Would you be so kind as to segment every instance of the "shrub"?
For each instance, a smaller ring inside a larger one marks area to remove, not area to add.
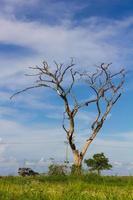
[[[51,175],[66,175],[67,171],[67,166],[65,165],[51,164],[49,167],[49,169],[48,174]]]

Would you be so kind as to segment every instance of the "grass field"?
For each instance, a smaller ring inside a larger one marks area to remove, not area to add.
[[[133,177],[129,177],[103,176],[100,177],[95,175],[85,175],[80,177],[70,176],[63,176],[65,177],[57,176],[53,176],[47,177],[49,176],[27,177],[0,177],[0,200],[133,200]]]

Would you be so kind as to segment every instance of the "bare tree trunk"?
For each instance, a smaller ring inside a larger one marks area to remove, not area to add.
[[[88,148],[92,142],[93,140],[96,136],[101,127],[102,126],[98,126],[96,130],[94,131],[93,132],[89,139],[87,140],[81,152],[79,152],[76,148],[75,146],[75,149],[72,149],[73,154],[74,158],[74,164],[77,168],[81,169],[82,165],[82,161],[83,161],[85,155]],[[71,144],[71,149],[73,147]]]
[[[79,154],[78,150],[74,150],[76,151],[73,151],[74,161],[74,165],[77,167],[81,168],[82,164],[83,157]]]
[[[82,162],[83,158],[82,153],[79,152],[76,148],[75,144],[73,142],[71,136],[69,139],[69,144],[71,148],[73,155],[73,163],[75,167],[80,168],[81,168],[82,164]]]
[[[73,161],[74,165],[73,163],[71,170],[71,173],[77,175],[81,175],[82,173],[82,164],[83,158],[79,152],[78,150],[73,150],[72,153],[73,151],[74,163]]]

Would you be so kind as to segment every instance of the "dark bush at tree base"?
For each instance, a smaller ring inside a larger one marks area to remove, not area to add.
[[[66,165],[65,165],[51,164],[49,167],[49,169],[48,174],[51,175],[66,175],[67,171],[67,169]]]

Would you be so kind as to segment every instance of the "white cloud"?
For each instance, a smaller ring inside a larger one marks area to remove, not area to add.
[[[61,59],[67,56],[73,56],[78,57],[85,56],[83,57],[89,56],[87,59],[93,62],[97,59],[98,61],[107,57],[110,59],[116,55],[117,51],[117,47],[108,44],[104,42],[105,35],[101,29],[99,34],[95,30],[91,30],[89,26],[87,27],[65,27],[61,25],[55,26],[44,25],[34,22],[22,22],[15,20],[0,19],[0,26],[3,28],[0,34],[0,41],[2,42],[19,45],[28,47],[37,50],[37,52],[44,53],[48,57],[53,57],[53,55],[57,58],[61,57]],[[110,32],[108,32],[107,36],[110,36]],[[110,49],[110,51],[106,50]]]
[[[36,54],[23,57],[18,58],[13,56],[8,58],[8,55],[1,55],[0,64],[0,68],[2,68],[2,71],[0,83],[1,86],[5,86],[11,88],[20,87],[29,83],[29,79],[21,75],[27,71],[27,67],[36,65],[36,64],[40,65],[44,58],[51,63],[54,59],[60,62],[66,62],[72,56],[76,58],[76,63],[81,67],[85,66],[90,66],[98,63],[105,62],[114,62],[115,67],[119,67],[124,64],[126,59],[128,58],[127,68],[131,63],[131,59],[127,57],[131,54],[132,45],[129,46],[130,41],[132,38],[132,31],[125,37],[125,41],[123,45],[123,40],[121,40],[125,34],[125,29],[130,28],[133,23],[133,18],[131,17],[126,19],[122,21],[106,21],[103,23],[96,18],[90,18],[87,23],[88,24],[83,26],[81,25],[75,26],[63,24],[51,26],[51,25],[35,22],[31,22],[21,21],[14,19],[13,20],[0,17],[0,27],[2,27],[0,34],[0,42],[6,44],[11,44],[32,49],[36,52]]]
[[[59,154],[59,151],[63,148],[64,144],[63,144],[65,137],[65,133],[64,135],[63,130],[55,127],[47,128],[47,126],[41,124],[33,127],[33,124],[32,126],[28,125],[22,125],[14,121],[8,120],[2,120],[1,118],[0,122],[1,130],[1,136],[3,139],[3,143],[8,145],[9,152],[6,154],[10,153],[14,157],[21,158],[19,159],[26,157],[31,156],[31,158],[36,158],[44,156],[42,155],[50,156],[52,154],[61,156],[64,156]],[[60,146],[59,149],[56,147],[60,145]]]

